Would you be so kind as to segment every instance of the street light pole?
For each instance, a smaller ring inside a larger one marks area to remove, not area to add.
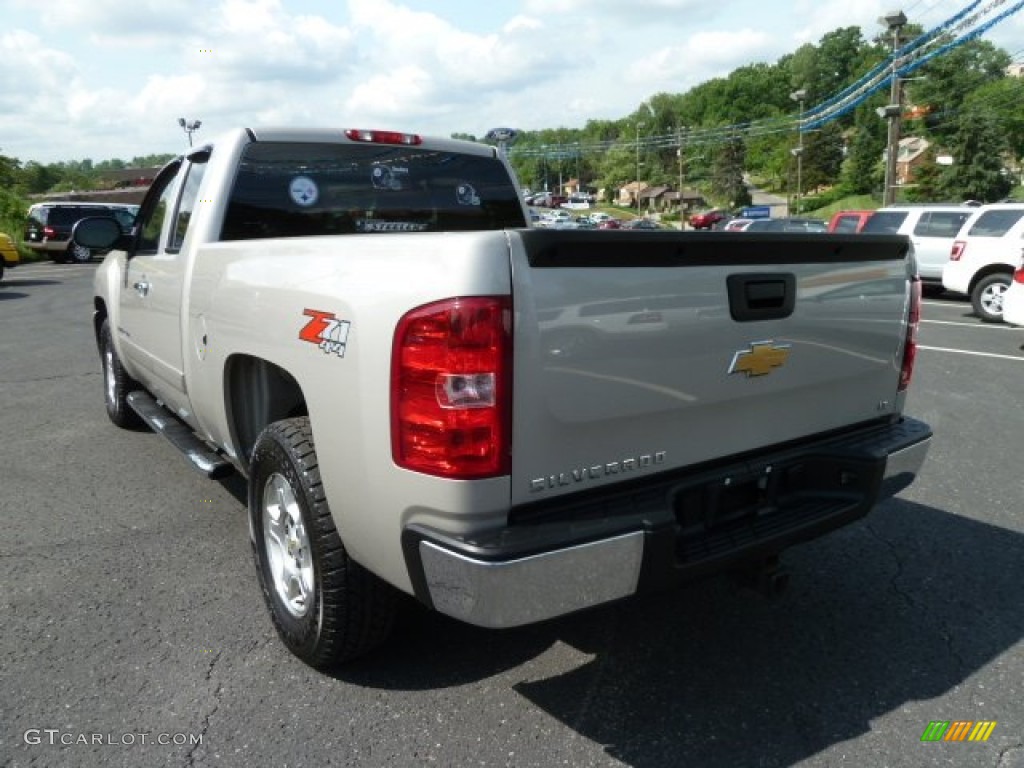
[[[902,103],[901,92],[901,83],[898,73],[896,53],[899,46],[900,30],[907,22],[907,18],[902,11],[892,11],[879,19],[892,33],[892,62],[890,102],[886,107],[877,110],[878,114],[888,121],[886,162],[883,195],[883,206],[891,205],[895,202],[896,168],[900,136],[900,124]]]
[[[198,130],[201,126],[201,121],[199,120],[188,121],[182,117],[178,119],[179,126],[185,131],[188,138],[190,148],[192,145],[192,133]]]
[[[798,102],[799,112],[797,120],[798,140],[797,147],[790,151],[796,158],[797,163],[796,202],[796,214],[799,215],[801,211],[802,185],[802,154],[804,149],[802,137],[802,118],[804,110],[804,101],[807,95],[805,89],[798,89],[790,94],[791,99]]]
[[[640,215],[640,129],[644,126],[644,122],[636,122],[636,168],[636,201],[637,215]]]

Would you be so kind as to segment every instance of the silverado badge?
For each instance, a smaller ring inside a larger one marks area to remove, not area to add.
[[[749,349],[735,352],[728,373],[731,374],[743,372],[749,377],[768,375],[775,368],[780,367],[786,363],[789,355],[790,345],[784,344],[776,344],[770,340],[758,342],[752,342]]]

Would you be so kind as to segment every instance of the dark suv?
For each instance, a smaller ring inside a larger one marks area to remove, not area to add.
[[[130,230],[139,206],[113,203],[48,202],[32,205],[28,211],[23,241],[27,247],[38,252],[49,254],[55,262],[62,263],[69,261],[84,263],[91,260],[93,253],[88,249],[70,242],[71,229],[78,220],[92,216],[114,216],[127,234]]]

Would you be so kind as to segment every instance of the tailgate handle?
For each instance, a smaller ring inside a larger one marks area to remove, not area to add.
[[[794,274],[766,273],[733,274],[726,278],[731,317],[736,321],[741,322],[784,318],[791,315],[795,306],[796,290],[796,280]]]

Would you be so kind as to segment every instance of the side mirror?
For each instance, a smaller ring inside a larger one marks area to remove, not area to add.
[[[100,217],[87,217],[76,222],[72,230],[72,239],[75,244],[94,250],[110,250],[118,244],[123,235],[122,227],[115,218],[104,216]]]

